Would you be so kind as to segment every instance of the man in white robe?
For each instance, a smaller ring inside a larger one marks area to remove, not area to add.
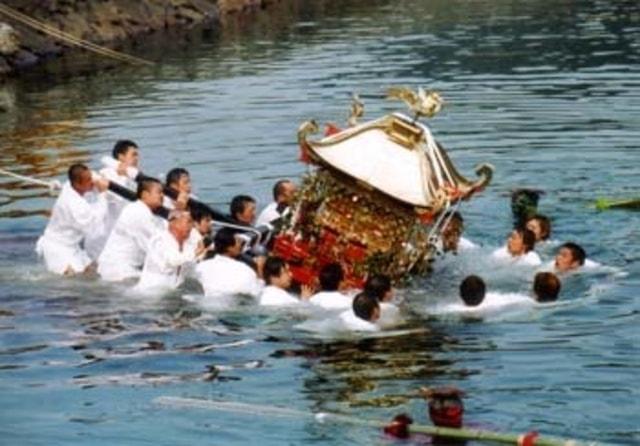
[[[215,254],[213,258],[200,262],[196,268],[196,278],[201,284],[204,290],[205,297],[212,298],[228,295],[243,294],[258,297],[262,289],[262,282],[255,271],[246,264],[236,259],[241,253],[243,248],[241,240],[230,229],[224,228],[217,232],[214,238]]]
[[[263,289],[259,299],[260,305],[267,306],[293,306],[308,300],[313,293],[312,288],[303,285],[300,299],[287,291],[291,287],[292,277],[287,264],[279,257],[274,256],[268,258],[264,264],[263,273],[267,286]]]
[[[376,323],[380,318],[380,304],[376,298],[368,295],[363,291],[355,296],[353,300],[352,308],[344,311],[338,316],[342,324],[344,329],[352,331],[361,331],[372,332],[379,331],[380,327]]]
[[[497,260],[509,262],[515,265],[528,266],[540,266],[542,262],[538,254],[533,249],[535,245],[535,234],[531,231],[525,228],[517,228],[512,231],[505,246],[496,250],[492,253],[492,257]]]
[[[284,179],[286,180],[280,180],[273,186],[273,195],[274,201],[265,207],[257,218],[256,226],[267,226],[272,228],[272,223],[282,217],[287,211],[296,193],[296,186],[292,181]]]
[[[163,205],[169,209],[183,210],[187,210],[187,203],[190,198],[197,198],[192,195],[192,185],[189,172],[183,168],[173,168],[167,173],[166,177],[165,186],[170,189],[176,192],[177,196],[175,200],[165,195]]]
[[[149,242],[156,233],[166,229],[166,222],[160,217],[152,213],[161,207],[163,198],[162,185],[158,180],[146,179],[138,183],[138,200],[127,205],[122,212],[115,225],[98,260],[98,272],[103,280],[110,281],[117,281],[139,277],[149,246]]]
[[[111,163],[99,171],[100,175],[110,181],[128,189],[136,191],[137,187],[137,182],[129,176],[132,171],[137,172],[139,161],[139,149],[135,142],[128,140],[119,140],[115,144],[112,150],[112,156]],[[104,225],[101,231],[92,231],[85,242],[85,248],[93,260],[97,259],[105,246],[108,237],[123,209],[130,201],[112,192],[108,191],[106,195],[108,206],[108,210]]]
[[[332,263],[323,267],[319,275],[320,287],[321,291],[313,295],[309,300],[310,303],[321,307],[325,309],[334,310],[351,308],[353,298],[341,292],[340,289],[344,284],[344,274],[341,266],[336,263]]]
[[[168,230],[159,232],[151,238],[140,279],[135,288],[136,291],[147,293],[155,292],[162,293],[177,289],[183,282],[190,265],[195,262],[196,256],[204,249],[201,243],[197,248],[186,244],[194,224],[189,213],[184,211],[172,211],[169,216]]]
[[[88,167],[82,164],[73,164],[68,171],[69,181],[65,183],[59,196],[53,208],[51,218],[43,234],[37,242],[36,251],[43,259],[48,270],[56,274],[65,275],[84,273],[93,262],[82,246],[83,242],[90,233],[101,230],[106,217],[107,207],[105,192],[108,186],[108,181],[101,178],[94,180]],[[98,191],[97,200],[93,203],[89,203],[84,196],[94,188]]]

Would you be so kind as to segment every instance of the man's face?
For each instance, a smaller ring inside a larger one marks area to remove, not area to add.
[[[296,193],[297,189],[296,185],[292,182],[284,183],[282,192],[280,198],[279,202],[284,204],[290,205]]]
[[[193,220],[189,214],[185,213],[185,214],[174,220],[170,223],[172,231],[176,237],[176,239],[180,242],[187,240],[190,234],[191,230],[193,226]]]
[[[88,192],[92,190],[94,186],[91,172],[88,169],[82,172],[80,179],[77,182],[73,184],[73,188],[81,195],[83,195]]]
[[[237,219],[243,223],[251,225],[255,221],[256,215],[256,204],[253,202],[246,202],[243,212],[237,214]]]
[[[139,152],[136,147],[130,146],[124,154],[119,155],[118,160],[128,167],[132,167],[137,168],[139,163]]]
[[[181,175],[179,179],[175,185],[176,190],[179,192],[183,192],[189,194],[191,194],[192,190],[192,185],[191,180],[189,175]]]
[[[201,235],[206,235],[210,233],[211,229],[212,218],[208,216],[202,218],[199,222],[194,222],[194,226],[198,231]]]
[[[228,253],[231,257],[236,258],[241,255],[244,245],[244,240],[236,236],[235,239],[235,244],[231,247],[229,249]]]
[[[142,201],[153,210],[157,209],[161,207],[163,203],[163,194],[162,185],[157,183],[153,183],[149,190],[142,193]]]
[[[559,250],[555,258],[555,268],[560,272],[565,272],[573,270],[578,268],[579,266],[578,262],[574,259],[571,250],[565,247],[559,248]]]
[[[525,248],[522,235],[520,232],[514,230],[510,235],[507,242],[507,249],[509,253],[513,256],[519,256],[525,253]]]
[[[280,276],[271,278],[273,285],[283,289],[288,289],[291,285],[291,279],[292,281],[290,270],[286,264],[280,271]]]

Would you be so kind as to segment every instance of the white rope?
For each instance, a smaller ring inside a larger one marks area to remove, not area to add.
[[[31,17],[0,3],[0,13],[12,18],[21,23],[65,42],[71,45],[77,46],[92,52],[124,62],[151,66],[155,63],[133,56],[112,50],[108,48],[100,46],[74,36],[37,20]]]
[[[24,182],[40,186],[44,186],[48,188],[52,192],[62,189],[62,184],[57,180],[53,180],[47,181],[31,177],[18,174],[4,169],[0,169],[0,174],[14,178]]]

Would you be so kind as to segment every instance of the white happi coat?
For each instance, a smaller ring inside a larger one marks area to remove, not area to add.
[[[185,276],[191,263],[195,261],[195,249],[193,249],[185,242],[182,249],[172,233],[168,231],[159,232],[150,239],[148,249],[140,279],[135,288],[138,291],[153,291],[164,292],[176,289],[184,282]]]
[[[108,238],[104,249],[98,259],[98,272],[103,280],[116,281],[138,277],[148,251],[151,238],[160,231],[166,231],[166,222],[161,218],[153,214],[150,208],[143,201],[138,200],[127,205],[123,210]]]
[[[351,308],[353,300],[353,297],[342,293],[338,291],[322,291],[313,295],[309,300],[310,303],[321,307],[323,308],[334,310]]]
[[[48,270],[57,274],[63,274],[70,268],[72,272],[82,273],[91,262],[91,258],[82,247],[82,243],[87,236],[93,232],[102,230],[107,211],[107,201],[104,193],[97,194],[95,202],[90,203],[72,187],[70,182],[66,182],[53,208],[51,218],[43,234],[37,242],[36,251],[43,259]]]
[[[101,253],[112,230],[119,216],[126,205],[132,202],[110,191],[106,191],[106,195],[108,206],[108,210],[102,230],[93,232],[86,238],[85,247],[92,259],[97,259]],[[101,176],[110,181],[135,192],[137,189],[137,182],[127,176],[122,176],[117,173],[117,170],[111,167],[106,167],[99,171]]]
[[[272,202],[263,209],[259,215],[256,221],[256,227],[263,226],[271,226],[271,222],[281,217],[281,215],[277,210],[278,202]]]
[[[347,330],[354,331],[359,331],[372,332],[379,331],[380,327],[374,323],[365,320],[355,315],[352,309],[343,311],[339,316],[339,319],[342,325],[342,328]]]
[[[216,254],[213,258],[200,262],[195,269],[195,273],[197,280],[201,283],[206,297],[216,297],[225,295],[242,294],[250,295],[254,297],[259,297],[262,287],[262,283],[252,268],[242,262],[221,254]]]
[[[520,256],[513,256],[508,250],[506,246],[501,248],[497,249],[491,254],[494,259],[505,262],[510,262],[516,265],[527,266],[540,266],[542,263],[541,259],[537,253],[533,251],[530,251]]]
[[[287,306],[296,305],[302,302],[297,298],[289,293],[285,290],[276,286],[268,285],[262,291],[259,301],[260,305],[267,306]]]

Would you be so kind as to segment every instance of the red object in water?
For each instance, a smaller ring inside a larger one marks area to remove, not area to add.
[[[539,435],[537,431],[533,431],[520,436],[518,439],[518,445],[521,446],[535,446],[536,441]]]
[[[433,408],[430,404],[429,411],[429,417],[436,426],[445,427],[458,428],[462,427],[463,413],[463,406],[451,407],[447,407],[438,409]]]
[[[413,423],[413,421],[411,417],[405,414],[400,414],[395,417],[391,423],[384,427],[384,433],[391,436],[396,438],[405,439],[409,438],[409,425]]]

